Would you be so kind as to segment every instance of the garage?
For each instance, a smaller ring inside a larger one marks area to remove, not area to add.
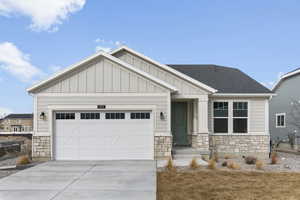
[[[129,159],[134,160],[154,159],[154,152],[153,117],[150,111],[82,111],[58,111],[54,113],[54,129],[55,131],[53,140],[54,148],[54,156],[56,160],[125,160]]]

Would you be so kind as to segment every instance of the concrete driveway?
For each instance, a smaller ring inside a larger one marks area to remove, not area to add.
[[[99,200],[136,200],[134,199],[152,200],[156,200],[156,170],[155,161],[51,161],[22,171],[7,177],[0,179],[0,200],[14,200],[18,199],[27,200]]]

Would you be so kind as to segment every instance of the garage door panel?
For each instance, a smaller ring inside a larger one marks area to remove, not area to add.
[[[56,120],[55,129],[55,155],[57,160],[112,160],[135,159],[153,159],[154,144],[153,127],[153,123],[152,119],[130,119],[130,112],[118,111],[126,114],[124,119],[105,119],[105,113],[102,113],[98,119],[79,119],[80,113],[76,114],[77,118],[73,120]]]

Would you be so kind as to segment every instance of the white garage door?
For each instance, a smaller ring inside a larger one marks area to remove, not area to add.
[[[151,112],[147,111],[131,111],[95,112],[87,111],[85,112],[56,112],[55,117],[54,155],[56,160],[114,160],[137,159],[153,159],[154,155],[154,146],[153,123]]]

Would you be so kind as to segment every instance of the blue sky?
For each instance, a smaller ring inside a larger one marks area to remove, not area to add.
[[[121,1],[100,0],[96,1],[86,0],[65,0],[63,4],[58,0],[45,1],[35,0],[0,0],[0,82],[1,86],[0,113],[7,112],[32,112],[32,98],[24,90],[36,81],[47,77],[55,71],[74,63],[94,53],[96,49],[106,49],[116,48],[119,44],[124,44],[158,61],[168,64],[183,64],[187,63],[202,64],[215,64],[239,68],[250,76],[269,87],[277,80],[279,75],[297,68],[299,64],[300,38],[300,2],[295,0],[283,1],[270,0],[262,1],[257,0],[247,1],[185,0],[181,1],[157,0],[145,1],[141,0]]]

